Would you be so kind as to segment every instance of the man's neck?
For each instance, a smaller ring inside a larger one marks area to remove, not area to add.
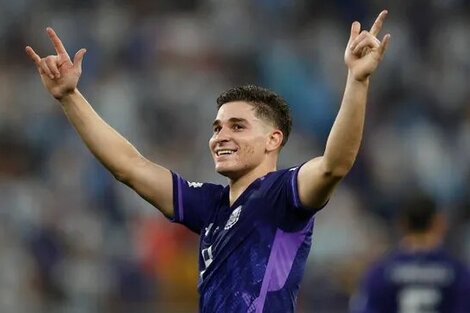
[[[229,200],[231,206],[236,201],[243,192],[247,189],[249,185],[257,179],[264,176],[269,173],[276,170],[276,165],[270,166],[261,167],[256,168],[244,175],[236,179],[230,179],[229,185],[230,187]]]
[[[409,234],[404,237],[401,244],[405,249],[415,251],[431,250],[435,248],[441,244],[441,238],[433,233],[423,233],[421,234]]]

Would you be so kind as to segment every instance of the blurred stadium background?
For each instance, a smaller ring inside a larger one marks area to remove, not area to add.
[[[393,219],[404,195],[419,188],[431,193],[452,220],[446,245],[470,265],[470,35],[470,2],[462,0],[363,1],[263,0],[185,0],[174,1],[116,0],[0,0],[0,312],[152,312],[189,313],[197,311],[197,237],[179,226],[168,223],[161,214],[122,185],[116,183],[83,146],[56,103],[42,87],[35,68],[23,51],[28,43],[42,56],[54,52],[44,30],[47,25],[54,27],[72,56],[81,47],[88,48],[80,88],[98,112],[150,159],[179,172],[188,180],[226,182],[215,174],[207,146],[216,109],[215,98],[223,89],[252,82],[274,89],[290,102],[294,118],[294,132],[282,155],[281,167],[293,166],[321,153],[342,95],[346,73],[343,56],[351,22],[356,18],[368,27],[382,7],[391,11],[383,29],[393,35],[385,60],[372,79],[365,136],[357,163],[325,210],[318,214],[312,249],[299,300],[299,312],[333,313],[346,312],[349,299],[365,266],[399,239]]]

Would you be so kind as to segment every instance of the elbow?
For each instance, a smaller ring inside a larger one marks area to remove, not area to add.
[[[113,176],[115,180],[119,182],[129,186],[131,182],[131,177],[130,170],[129,170],[125,168],[117,168],[119,169],[113,168],[115,169],[110,169],[110,171]]]
[[[144,166],[145,161],[142,156],[141,158],[140,156],[127,160],[121,164],[123,164],[123,165],[113,169],[111,171],[112,174],[116,180],[126,185],[131,186],[133,181],[133,178],[137,169],[137,167],[141,167]]]
[[[112,174],[114,178],[118,181],[127,185],[128,185],[129,181],[130,181],[129,176],[130,175],[127,175],[125,171],[121,171],[117,170],[116,171],[112,171]]]
[[[335,170],[330,170],[324,171],[323,176],[328,179],[338,181],[345,177],[347,175],[348,171],[341,169],[333,169]]]

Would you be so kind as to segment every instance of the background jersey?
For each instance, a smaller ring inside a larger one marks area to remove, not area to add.
[[[193,231],[200,234],[199,278],[200,308],[201,313],[262,312],[293,312],[297,294],[312,240],[313,220],[314,211],[301,207],[297,190],[297,180],[298,168],[272,172],[254,181],[240,196],[232,206],[229,205],[229,186],[188,182],[173,172],[174,207],[174,221],[185,225]]]
[[[357,313],[470,313],[470,274],[466,268],[448,256],[441,248],[429,251],[415,252],[408,252],[404,250],[398,250],[377,263],[367,274],[364,279],[359,293],[352,302],[351,312]]]

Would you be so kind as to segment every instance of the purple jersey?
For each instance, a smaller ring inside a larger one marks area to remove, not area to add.
[[[373,266],[365,276],[358,295],[353,298],[351,312],[357,313],[470,313],[470,274],[467,269],[449,256],[441,248],[429,251],[413,252],[402,250],[398,250],[383,259]]]
[[[200,313],[280,312],[284,313],[293,312],[300,283],[311,244],[314,218],[314,211],[301,207],[297,189],[297,180],[298,168],[272,172],[254,181],[230,207],[229,200],[229,187],[207,183],[188,182],[173,172],[174,208],[174,221],[185,225],[193,231],[200,234],[199,279]]]

